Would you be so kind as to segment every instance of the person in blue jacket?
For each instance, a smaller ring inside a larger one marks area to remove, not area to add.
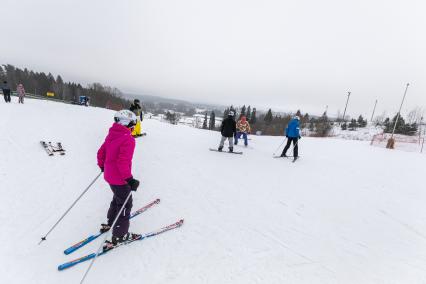
[[[287,138],[287,143],[281,155],[281,157],[287,157],[286,153],[288,150],[292,142],[293,142],[293,156],[295,160],[298,158],[298,140],[301,138],[300,133],[299,122],[300,124],[300,119],[298,116],[294,116],[291,120],[287,126],[285,130],[285,135]]]

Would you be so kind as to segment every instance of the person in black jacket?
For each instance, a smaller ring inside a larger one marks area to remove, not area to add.
[[[219,147],[218,146],[218,151],[222,151],[224,144],[225,140],[228,139],[229,147],[229,151],[233,153],[233,145],[234,143],[233,138],[236,133],[236,123],[234,119],[234,111],[230,110],[228,114],[228,117],[222,121],[221,128],[221,135],[222,135]]]
[[[4,81],[3,83],[2,90],[4,97],[4,99],[6,103],[11,102],[11,98],[10,96],[11,90],[7,82],[8,81]]]

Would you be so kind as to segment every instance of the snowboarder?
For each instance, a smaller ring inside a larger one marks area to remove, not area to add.
[[[239,144],[238,143],[238,138],[239,140],[242,134],[244,141],[244,144],[247,148],[248,144],[248,142],[247,133],[248,135],[251,131],[250,125],[249,124],[244,115],[240,118],[240,119],[236,125],[237,131],[235,135],[235,145]]]
[[[286,153],[289,148],[291,144],[292,141],[293,143],[293,156],[295,161],[298,157],[298,141],[301,137],[300,135],[299,122],[300,118],[298,116],[294,116],[292,120],[289,123],[286,129],[285,130],[285,135],[287,138],[287,143],[281,155],[281,157],[287,157]]]
[[[22,104],[24,103],[25,91],[23,84],[19,83],[21,84],[18,84],[17,88],[17,92],[19,97],[19,99],[18,103],[22,103]]]
[[[233,141],[232,141],[236,132],[236,123],[234,119],[234,115],[235,115],[234,111],[230,110],[228,114],[228,117],[222,121],[221,128],[221,135],[222,135],[219,147],[218,146],[218,151],[222,151],[224,144],[225,140],[228,139],[229,147],[229,151],[233,153]]]
[[[139,181],[133,178],[132,171],[132,160],[135,147],[135,140],[132,136],[131,133],[138,120],[132,111],[126,110],[120,110],[114,116],[114,122],[104,142],[98,151],[97,156],[97,161],[100,168],[113,193],[113,198],[110,204],[107,216],[108,221],[107,224],[102,224],[100,231],[103,232],[110,230],[113,223],[130,192],[138,190]],[[129,233],[129,217],[132,206],[132,197],[130,196],[113,229],[111,242],[107,241],[106,245],[113,245],[130,240],[140,238],[140,234]]]
[[[4,99],[6,103],[11,102],[10,92],[11,92],[10,88],[7,82],[8,81],[4,81],[3,83],[2,90],[4,97]]]
[[[129,109],[135,114],[137,118],[137,122],[132,133],[133,137],[137,137],[142,136],[142,132],[141,123],[143,119],[143,114],[142,109],[140,105],[140,101],[137,99],[135,99],[133,103],[130,107]]]

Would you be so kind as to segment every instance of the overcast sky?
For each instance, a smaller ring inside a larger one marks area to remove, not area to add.
[[[348,90],[352,92],[348,113],[354,116],[361,113],[370,116],[375,99],[379,100],[377,112],[396,113],[407,82],[411,84],[408,90],[405,111],[417,106],[426,107],[426,2],[409,0],[299,0],[295,1],[277,0],[131,0],[0,0],[1,15],[0,62],[61,75],[65,81],[96,82],[116,87],[127,93],[145,94],[227,105],[251,104],[260,107],[287,110],[301,109],[313,113],[322,113],[328,104],[331,115],[343,110]]]

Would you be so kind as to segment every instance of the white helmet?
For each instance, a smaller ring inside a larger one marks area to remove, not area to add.
[[[300,117],[296,115],[296,116],[293,117],[293,119],[300,120]]]
[[[137,121],[137,117],[136,116],[132,111],[124,109],[125,110],[121,110],[115,113],[114,117],[114,121],[124,126],[129,128],[135,126]]]
[[[235,115],[234,111],[230,110],[228,113],[228,116],[234,116]]]

